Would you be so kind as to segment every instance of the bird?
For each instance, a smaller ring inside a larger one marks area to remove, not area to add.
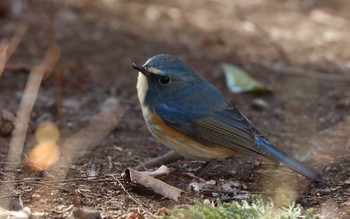
[[[132,67],[138,71],[137,86],[137,94],[140,104],[142,113],[148,129],[159,142],[184,157],[190,159],[208,161],[205,165],[219,158],[226,158],[243,154],[266,158],[285,165],[299,173],[316,181],[321,182],[325,179],[321,174],[310,168],[280,149],[274,146],[239,109],[227,101],[219,90],[202,77],[184,61],[172,55],[166,54],[158,54],[148,59],[144,65],[140,66],[133,63]]]

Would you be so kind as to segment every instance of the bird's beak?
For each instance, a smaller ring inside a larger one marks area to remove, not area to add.
[[[134,63],[133,62],[132,67],[137,70],[143,74],[147,77],[150,77],[151,76],[149,72],[144,68],[146,67],[142,67],[138,66]]]

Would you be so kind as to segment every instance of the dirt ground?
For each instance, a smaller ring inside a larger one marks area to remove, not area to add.
[[[102,217],[128,217],[129,213],[139,213],[151,218],[169,208],[206,199],[227,201],[240,199],[248,194],[260,194],[272,198],[277,202],[285,197],[300,204],[306,208],[316,208],[320,218],[350,218],[350,204],[350,51],[347,47],[350,43],[350,4],[345,0],[326,1],[322,0],[290,0],[278,1],[260,0],[246,1],[182,0],[174,1],[104,0],[27,1],[13,0],[0,3],[0,41],[9,40],[24,22],[28,28],[15,51],[6,64],[5,70],[0,79],[0,109],[16,114],[30,70],[41,61],[50,44],[47,30],[52,31],[60,50],[59,61],[53,74],[45,76],[30,117],[29,128],[23,151],[28,152],[34,145],[34,131],[41,122],[51,121],[60,126],[60,142],[84,128],[90,119],[99,112],[105,100],[112,96],[117,97],[126,111],[115,129],[96,146],[72,163],[65,179],[42,181],[46,177],[50,178],[49,172],[32,173],[25,170],[22,163],[12,170],[5,169],[11,135],[0,135],[0,176],[3,180],[8,171],[14,173],[14,188],[10,194],[2,194],[2,199],[11,199],[11,210],[19,210],[18,203],[30,208],[32,212],[46,213],[51,217],[68,217],[73,206],[89,211],[101,213]],[[143,64],[149,57],[160,53],[174,54],[185,60],[222,92],[228,100],[244,112],[273,143],[321,172],[328,178],[325,184],[310,181],[292,171],[261,160],[245,157],[233,158],[226,161],[220,161],[201,179],[193,177],[189,172],[202,164],[196,161],[180,161],[167,166],[173,169],[172,173],[159,179],[186,191],[185,197],[176,202],[146,190],[122,178],[121,174],[126,168],[135,166],[167,152],[166,148],[155,141],[148,131],[142,117],[136,94],[136,73],[131,67],[131,63]],[[272,94],[232,94],[226,86],[224,74],[219,65],[224,62],[239,66],[273,89]],[[212,190],[197,192],[190,189],[190,184],[215,180]],[[235,188],[235,192],[227,193],[220,191],[221,186],[228,183]],[[88,177],[92,170],[98,173],[92,178]],[[62,107],[62,114],[57,110],[57,106]],[[2,186],[9,182],[2,180]]]

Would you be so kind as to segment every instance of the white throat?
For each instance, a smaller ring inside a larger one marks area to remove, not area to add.
[[[144,105],[144,103],[148,89],[148,85],[146,76],[139,72],[138,76],[137,85],[137,90],[138,98],[140,102],[141,105]]]

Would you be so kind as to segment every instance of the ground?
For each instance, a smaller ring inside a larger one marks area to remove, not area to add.
[[[69,1],[18,1],[5,1],[0,4],[0,40],[4,43],[12,37],[21,24],[26,24],[28,28],[15,51],[6,64],[5,71],[0,77],[0,110],[16,114],[30,70],[42,60],[50,44],[49,36],[54,36],[60,51],[59,60],[52,74],[44,76],[30,119],[29,127],[23,151],[27,153],[35,145],[34,131],[43,121],[52,121],[60,127],[60,143],[85,127],[90,119],[99,112],[106,99],[112,96],[117,97],[125,112],[114,129],[91,150],[83,151],[83,155],[72,163],[65,179],[41,181],[50,174],[45,171],[33,173],[26,171],[21,162],[15,169],[5,170],[11,135],[2,134],[0,138],[0,175],[3,179],[9,171],[15,174],[15,187],[11,194],[2,194],[2,198],[18,201],[20,196],[23,204],[33,211],[46,213],[53,217],[66,217],[72,205],[100,213],[103,217],[124,216],[131,212],[139,212],[150,217],[158,214],[168,208],[197,201],[221,199],[225,201],[239,199],[247,194],[262,194],[277,201],[283,195],[307,208],[316,208],[319,215],[325,218],[346,217],[349,208],[350,186],[350,158],[348,154],[350,143],[350,52],[346,46],[350,44],[350,5],[346,0],[326,1],[321,0],[275,1],[262,0],[246,1],[156,1],[90,0]],[[201,162],[181,161],[168,165],[175,171],[159,179],[186,191],[185,197],[176,202],[146,190],[121,177],[124,170],[165,153],[167,149],[150,135],[143,120],[136,94],[137,73],[130,67],[132,63],[143,64],[149,57],[161,53],[173,54],[187,61],[200,74],[216,86],[230,102],[238,107],[273,143],[319,171],[327,177],[327,183],[323,184],[311,181],[287,169],[278,170],[277,166],[263,160],[246,157],[240,157],[218,162],[201,180],[188,173],[199,166]],[[232,94],[226,86],[224,74],[220,67],[220,63],[229,63],[238,66],[272,88],[272,94]],[[213,191],[191,192],[190,183],[215,180]],[[220,186],[228,183],[237,191],[230,194],[220,193]],[[99,172],[93,179],[87,177],[92,170]],[[62,107],[62,112],[57,110],[57,106]],[[10,181],[3,181],[3,186]]]

